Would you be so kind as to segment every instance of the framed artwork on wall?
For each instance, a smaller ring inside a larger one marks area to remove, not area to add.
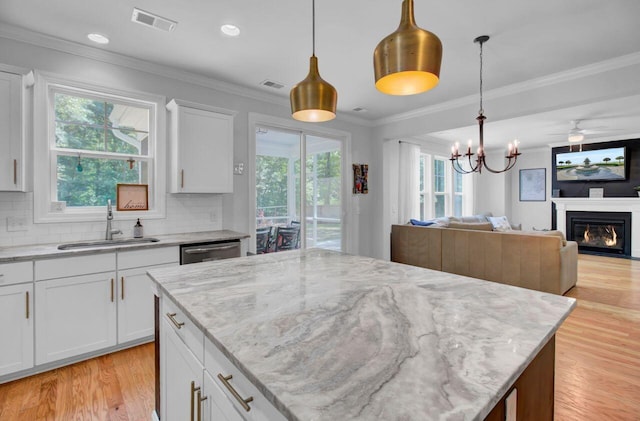
[[[353,171],[354,181],[353,190],[353,194],[368,194],[368,164],[353,164]]]
[[[521,169],[519,175],[519,200],[524,202],[531,201],[546,201],[546,168],[537,168],[533,169]]]
[[[117,184],[117,211],[144,211],[148,210],[148,184]]]

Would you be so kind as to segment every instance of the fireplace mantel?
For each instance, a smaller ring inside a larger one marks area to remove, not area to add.
[[[632,221],[632,242],[631,249],[632,257],[640,258],[640,197],[627,197],[623,198],[551,198],[552,202],[556,203],[557,229],[566,234],[566,211],[611,212],[630,212]]]

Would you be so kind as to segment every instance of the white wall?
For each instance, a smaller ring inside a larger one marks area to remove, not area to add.
[[[0,37],[0,63],[49,72],[67,77],[124,90],[131,90],[166,96],[167,100],[175,98],[221,107],[237,111],[234,126],[234,162],[248,162],[248,113],[253,112],[290,119],[290,111],[287,99],[258,91],[254,92],[176,70],[113,55],[97,49],[87,48],[57,40],[43,40],[50,44],[49,48],[11,39]],[[145,235],[205,230],[225,228],[249,233],[248,208],[249,198],[248,179],[253,174],[234,175],[234,194],[167,195],[167,219],[145,221]],[[33,193],[0,193],[0,246],[102,238],[104,227],[103,223],[51,224],[33,224]],[[372,136],[371,128],[356,121],[346,121],[340,117],[325,126],[352,133],[352,147],[351,156],[354,162],[370,163],[373,155],[369,142]],[[366,228],[353,231],[359,233],[349,246],[350,252],[371,255],[371,238],[370,219],[373,205],[370,196],[347,200],[355,208],[352,222]],[[27,231],[9,232],[5,228],[6,217],[19,216],[28,218]],[[113,225],[128,234],[133,221],[118,221],[119,215]],[[375,165],[370,172],[376,172]],[[352,177],[347,176],[349,184]]]
[[[510,212],[510,207],[507,200],[507,193],[510,191],[509,184],[510,179],[507,174],[503,173],[496,174],[486,171],[481,174],[477,175],[476,192],[476,213],[490,212],[495,216],[501,216],[506,215],[511,221]],[[487,151],[487,160],[497,153],[495,152]],[[517,169],[513,168],[509,173],[517,172]]]
[[[543,229],[551,229],[551,223],[551,147],[538,149],[522,150],[523,154],[519,158],[516,168],[509,172],[509,176],[511,184],[510,192],[512,200],[508,202],[510,210],[507,212],[511,223],[522,224],[522,230]],[[546,168],[546,197],[544,202],[519,202],[519,169]]]

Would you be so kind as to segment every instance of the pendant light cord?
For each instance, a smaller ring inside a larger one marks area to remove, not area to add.
[[[480,105],[479,114],[483,114],[484,110],[483,109],[483,80],[482,76],[483,72],[483,42],[479,42],[480,46],[480,78],[479,82],[480,90]]]
[[[312,0],[312,48],[312,55],[315,56],[315,0]]]

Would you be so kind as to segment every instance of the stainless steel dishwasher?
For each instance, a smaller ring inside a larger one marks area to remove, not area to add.
[[[241,257],[241,244],[240,240],[233,240],[231,241],[223,241],[184,245],[180,247],[181,251],[180,260],[180,265],[195,263],[211,261],[236,257]]]

